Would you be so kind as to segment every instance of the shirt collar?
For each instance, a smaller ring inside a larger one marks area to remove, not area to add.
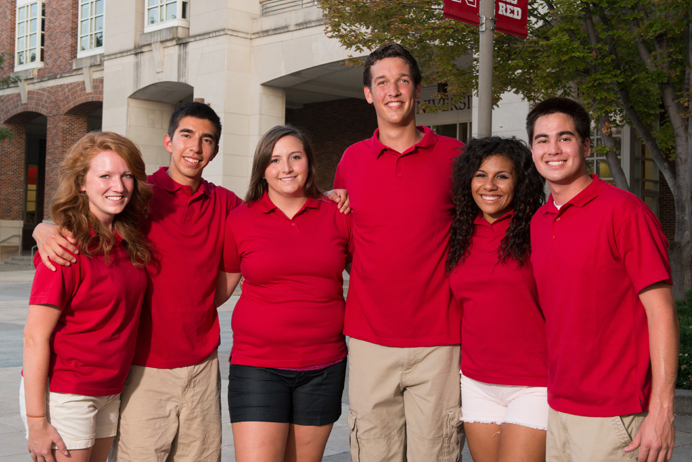
[[[504,214],[492,223],[489,223],[483,216],[482,212],[478,214],[474,221],[474,225],[480,225],[485,226],[492,227],[503,221],[511,219],[513,216],[513,209]]]
[[[262,213],[269,213],[274,211],[279,208],[269,199],[266,189],[262,196],[256,203]],[[308,197],[305,203],[301,209],[296,215],[300,213],[304,210],[309,208],[312,209],[319,209],[321,201],[320,199],[314,199]]]
[[[176,182],[167,174],[168,167],[160,167],[152,176],[154,180],[160,187],[169,192],[175,192],[183,188],[183,185]],[[201,191],[208,196],[212,195],[211,194],[211,186],[206,180],[202,179],[201,180],[199,191]]]
[[[417,143],[403,153],[401,153],[402,155],[411,153],[418,148],[427,149],[432,149],[435,145],[437,141],[437,137],[433,131],[429,128],[424,126],[415,127],[424,134],[423,138]],[[371,139],[371,154],[377,159],[386,150],[394,150],[382,144],[379,139],[379,128],[377,128],[374,133]]]
[[[558,210],[554,203],[552,193],[549,197],[545,211],[547,213],[552,213],[556,214],[563,211],[571,206],[582,208],[594,199],[599,196],[606,187],[607,183],[599,178],[594,173],[591,177],[593,181],[583,190],[567,202]]]

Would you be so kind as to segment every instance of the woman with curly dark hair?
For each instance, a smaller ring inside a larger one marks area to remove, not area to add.
[[[42,264],[38,252],[34,260],[37,268],[32,287],[29,310],[24,332],[23,376],[20,392],[20,408],[27,432],[29,453],[34,461],[58,461],[105,462],[118,425],[120,397],[134,354],[141,307],[147,286],[147,277],[144,267],[151,259],[150,247],[142,230],[152,194],[146,181],[145,166],[138,148],[128,139],[112,132],[88,133],[72,147],[58,169],[58,187],[51,204],[51,215],[61,229],[71,233],[79,250],[75,265],[57,267],[55,273]]]
[[[536,171],[529,148],[521,140],[494,137],[471,140],[453,165],[453,191],[456,210],[451,230],[447,268],[453,293],[463,311],[461,379],[463,421],[471,454],[475,462],[534,461],[545,460],[545,444],[548,410],[546,390],[547,374],[547,359],[544,318],[538,304],[538,298],[530,260],[530,224],[532,216],[545,200],[542,177]]]

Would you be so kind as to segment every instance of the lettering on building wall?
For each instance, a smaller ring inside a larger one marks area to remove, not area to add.
[[[472,108],[471,104],[472,100],[472,96],[468,95],[466,99],[456,103],[456,104],[445,111],[463,111]],[[440,106],[448,103],[448,99],[426,99],[421,101],[421,102],[426,104],[430,106]],[[432,113],[433,112],[418,107],[418,114]]]

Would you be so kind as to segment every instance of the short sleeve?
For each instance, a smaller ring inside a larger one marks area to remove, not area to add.
[[[34,257],[34,264],[36,268],[36,272],[34,276],[29,303],[35,305],[39,304],[52,305],[56,306],[63,310],[69,301],[75,294],[79,286],[81,265],[80,264],[81,256],[78,256],[78,262],[67,267],[55,264],[56,271],[54,272],[48,269],[42,262],[38,251]]]
[[[668,242],[662,230],[660,223],[651,210],[642,204],[624,220],[617,235],[617,246],[627,272],[637,293],[654,283],[661,282],[672,284],[671,271],[668,252]]]
[[[223,248],[223,257],[220,266],[220,270],[229,273],[240,273],[240,257],[237,244],[233,230],[233,215],[228,217],[225,228]]]

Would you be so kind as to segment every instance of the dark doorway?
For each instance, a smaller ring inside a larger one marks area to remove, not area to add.
[[[26,136],[24,196],[22,246],[22,250],[29,250],[36,244],[31,235],[36,225],[44,219],[45,164],[46,152],[47,118],[41,115],[26,125]]]

